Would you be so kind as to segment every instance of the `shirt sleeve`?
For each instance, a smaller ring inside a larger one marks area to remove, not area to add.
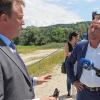
[[[33,87],[37,85],[37,77],[33,77],[32,79],[32,83]]]

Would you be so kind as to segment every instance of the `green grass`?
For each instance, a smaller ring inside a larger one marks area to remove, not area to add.
[[[50,49],[59,48],[63,47],[64,43],[50,43],[45,45],[39,46],[34,46],[36,45],[28,46],[23,46],[17,45],[17,49],[19,53],[23,53],[23,54],[32,52],[36,50],[45,49]]]
[[[22,54],[29,53],[30,53],[34,51],[40,49],[38,47],[33,45],[31,46],[25,46],[17,45],[17,49],[19,53],[24,53]]]
[[[49,49],[60,48],[64,46],[64,43],[51,43],[41,46],[42,49]]]
[[[50,73],[52,72],[54,67],[59,64],[61,64],[64,60],[64,56],[63,51],[60,52],[55,54],[49,57],[44,59],[37,63],[30,66],[28,66],[28,71],[30,75],[34,75],[37,76],[45,74]]]
[[[58,64],[62,63],[64,60],[64,56],[63,51],[60,52],[55,54],[51,56],[46,58],[39,62],[30,66],[28,66],[28,71],[30,75],[34,75],[37,76],[48,73],[51,73],[54,67]],[[27,54],[25,53],[30,53],[36,50],[40,50],[43,49],[41,50],[46,49],[52,49],[57,48],[55,49],[60,48],[64,46],[64,43],[50,43],[50,44],[39,46],[33,46],[35,45],[29,46],[22,46],[18,45],[17,48],[18,52],[20,53]]]

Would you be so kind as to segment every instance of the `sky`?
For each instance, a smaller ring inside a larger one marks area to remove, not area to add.
[[[67,24],[79,22],[84,21],[91,21],[92,17],[91,18],[93,10],[94,11],[98,11],[96,12],[100,13],[100,0],[25,0],[24,16],[25,26],[31,26],[31,25],[39,27],[47,26],[57,24]]]

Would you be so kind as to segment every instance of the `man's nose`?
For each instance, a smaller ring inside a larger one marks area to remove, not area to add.
[[[25,23],[23,19],[22,21],[22,25],[25,25]]]

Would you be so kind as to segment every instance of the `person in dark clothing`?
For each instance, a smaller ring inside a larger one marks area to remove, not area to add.
[[[98,19],[97,17],[93,19],[88,29],[88,40],[85,40],[78,43],[77,44],[73,50],[73,51],[70,56],[65,63],[66,68],[67,70],[67,74],[70,79],[71,83],[75,86],[77,91],[76,100],[100,100],[100,19]],[[77,60],[77,72],[75,77],[74,73],[74,65]]]
[[[74,32],[73,32],[69,34],[69,39],[68,37],[69,41],[65,44],[64,49],[64,54],[66,59],[64,60],[67,60],[67,57],[70,56],[71,53],[74,47],[78,40],[78,33]],[[69,77],[67,75],[67,90],[68,92],[67,97],[71,97],[71,83]]]

